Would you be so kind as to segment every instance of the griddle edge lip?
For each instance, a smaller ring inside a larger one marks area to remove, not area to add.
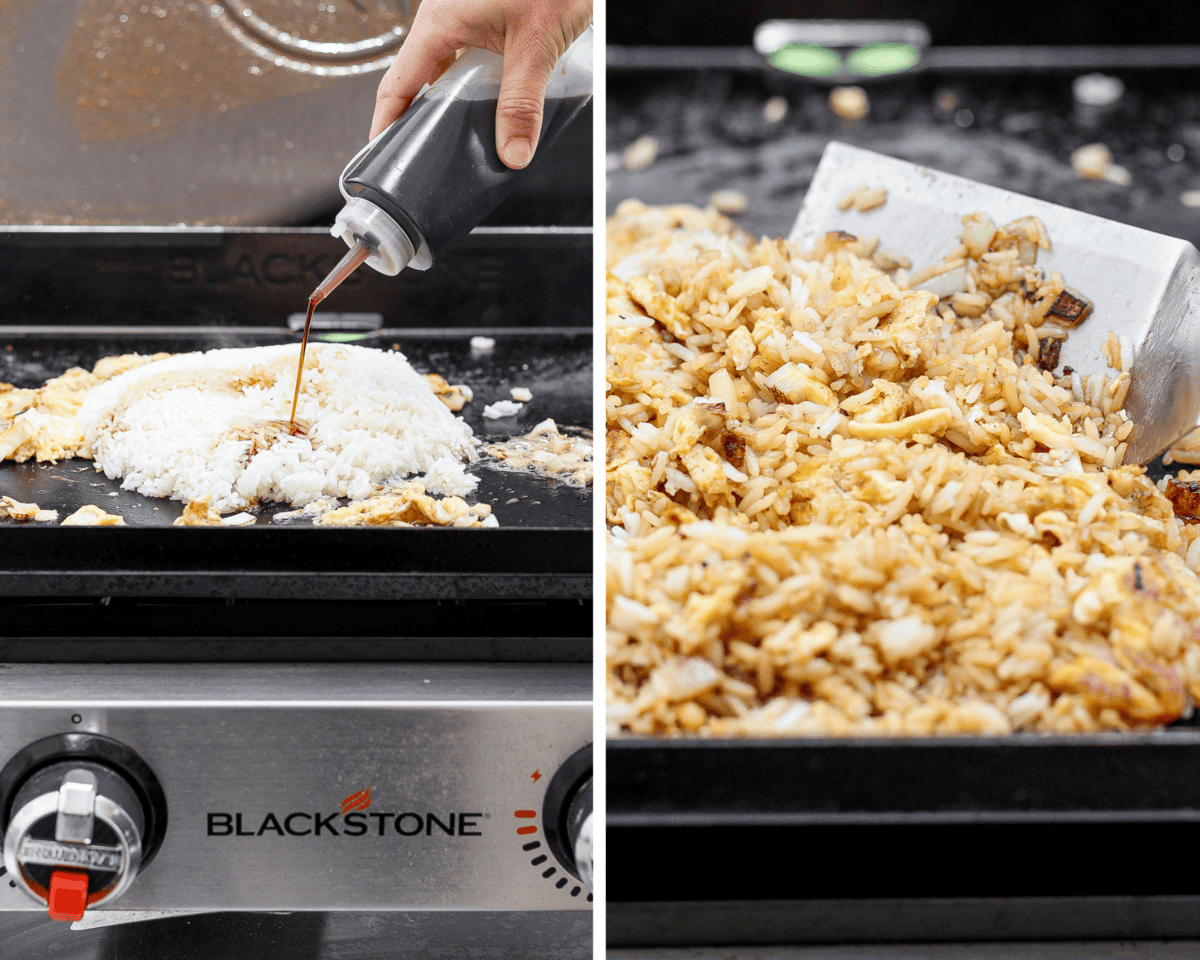
[[[1016,734],[1001,737],[748,739],[715,741],[630,738],[607,740],[607,811],[613,827],[732,825],[789,823],[938,822],[1101,820],[1152,821],[1163,819],[1200,820],[1200,730],[1177,728],[1153,732],[1068,735]]]

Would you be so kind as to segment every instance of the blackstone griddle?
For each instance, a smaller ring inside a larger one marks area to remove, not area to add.
[[[126,492],[84,460],[0,465],[0,492],[66,514],[89,502],[125,516],[127,528],[82,528],[0,521],[0,596],[9,597],[0,643],[2,659],[208,658],[263,659],[297,658],[374,659],[400,654],[490,658],[499,648],[518,658],[544,657],[542,638],[574,637],[571,658],[588,657],[592,489],[497,469],[485,459],[471,470],[482,480],[475,498],[493,505],[500,529],[320,528],[305,519],[271,522],[287,506],[265,505],[247,528],[172,528],[183,503]],[[31,388],[75,365],[88,368],[105,355],[299,342],[306,297],[342,253],[339,242],[320,229],[8,227],[0,233],[0,380]],[[406,271],[394,278],[361,269],[316,313],[313,338],[401,350],[421,373],[435,372],[473,387],[475,399],[460,412],[482,442],[506,440],[549,418],[570,432],[591,431],[591,229],[480,228],[428,272]],[[484,420],[482,407],[526,386],[535,396],[515,418]],[[488,636],[486,648],[439,643],[441,637]],[[472,351],[469,340],[479,334],[496,340],[491,352]],[[206,645],[167,643],[160,638],[182,635],[206,639]],[[367,639],[404,636],[393,649]],[[398,599],[408,604],[403,616],[387,604]]]
[[[496,505],[500,529],[325,528],[272,520],[278,509],[264,508],[252,528],[171,527],[182,505],[123,492],[84,460],[0,466],[0,490],[65,512],[90,501],[127,516],[128,528],[76,528],[7,522],[0,531],[0,836],[9,855],[0,866],[0,954],[81,957],[191,956],[189,943],[223,956],[447,957],[497,949],[509,955],[585,960],[591,953],[590,833],[591,791],[591,490],[477,466],[480,498]],[[299,341],[291,318],[343,249],[322,230],[27,228],[0,232],[0,379],[26,386],[111,353],[190,350]],[[417,368],[475,388],[465,416],[481,440],[506,440],[548,417],[571,430],[591,423],[591,230],[499,228],[477,231],[427,274],[385,278],[363,269],[314,318],[314,337],[402,350]],[[59,841],[56,816],[44,813],[77,770],[95,777],[95,844],[83,849]],[[37,884],[53,883],[50,864],[87,868],[89,895],[110,893],[88,906],[79,929],[49,918]],[[482,406],[526,385],[536,398],[509,421],[484,420]],[[91,856],[112,858],[132,880],[122,889]],[[475,334],[496,339],[492,352],[471,353]],[[139,844],[99,833],[124,823]]]
[[[629,948],[770,944],[1193,938],[1200,936],[1200,887],[1188,853],[1200,838],[1200,735],[1189,720],[1154,734],[881,740],[610,740],[607,745],[608,943]],[[825,145],[831,138],[1194,242],[1200,239],[1200,211],[1182,205],[1179,195],[1200,185],[1200,48],[932,48],[918,72],[865,82],[872,113],[859,125],[840,120],[828,109],[829,86],[774,72],[749,48],[608,48],[608,210],[629,196],[651,203],[704,203],[715,189],[746,193],[750,205],[735,221],[754,234],[787,235]],[[1101,140],[1133,175],[1130,187],[1077,179],[1068,160],[1074,148]],[[1071,81],[1093,70],[1118,75],[1126,84],[1126,95],[1110,109],[1083,108],[1072,101]],[[646,133],[659,140],[658,160],[640,173],[620,168],[620,150]],[[785,96],[790,110],[778,125],[765,121],[762,107],[771,96]]]

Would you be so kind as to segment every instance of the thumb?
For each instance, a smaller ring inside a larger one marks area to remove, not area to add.
[[[539,139],[543,113],[543,104],[548,81],[556,59],[553,52],[529,47],[506,53],[497,107],[496,126],[497,151],[502,161],[511,169],[522,169],[531,161]]]

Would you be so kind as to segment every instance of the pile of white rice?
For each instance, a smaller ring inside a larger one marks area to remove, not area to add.
[[[466,496],[479,482],[466,473],[462,461],[475,457],[471,428],[450,412],[401,354],[348,345],[309,344],[296,418],[307,428],[304,435],[290,436],[288,429],[299,351],[295,344],[176,355],[122,374],[91,389],[79,414],[89,453],[108,478],[123,478],[123,487],[146,495],[187,501],[206,498],[219,513],[237,510],[259,501],[280,501],[301,505],[322,497],[364,498],[390,480],[423,473],[424,488],[440,494]]]
[[[607,645],[609,734],[732,736],[1054,732],[1149,728],[1189,714],[1200,684],[1200,527],[1185,525],[1140,467],[1121,465],[1132,424],[1122,410],[1132,352],[1114,336],[1105,347],[1112,373],[1083,378],[1057,368],[1054,342],[1068,333],[1051,311],[1064,281],[1037,268],[1037,252],[1050,244],[1041,223],[1029,218],[998,226],[979,213],[965,217],[961,238],[947,236],[947,260],[910,277],[902,258],[878,250],[878,240],[831,233],[807,252],[778,239],[756,242],[714,212],[627,202],[610,222],[607,339]]]

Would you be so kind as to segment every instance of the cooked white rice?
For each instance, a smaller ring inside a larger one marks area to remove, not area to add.
[[[467,472],[465,464],[450,457],[439,457],[425,475],[419,479],[427,493],[439,495],[464,497],[474,492],[479,484],[479,479]]]
[[[1036,268],[1037,251],[1050,245],[1041,223],[1028,217],[1000,227],[980,214],[965,217],[959,247],[918,281],[892,255],[881,268],[874,239],[830,233],[808,252],[779,240],[754,241],[715,213],[686,207],[649,208],[631,200],[608,223],[607,398],[607,645],[609,734],[730,736],[1054,732],[1149,728],[1189,714],[1200,684],[1200,527],[1183,523],[1140,466],[1121,466],[1132,425],[1123,410],[1131,351],[1114,336],[1105,347],[1112,373],[1087,377],[1057,371],[1055,341],[1067,333],[1049,312],[1064,279]],[[942,280],[936,293],[912,288]]]
[[[366,497],[383,481],[425,472],[430,490],[467,494],[476,484],[458,461],[474,457],[472,430],[446,408],[401,354],[342,344],[311,344],[308,349],[296,420],[309,425],[305,436],[290,436],[286,429],[294,391],[298,349],[296,345],[220,350],[174,356],[133,370],[91,389],[79,415],[96,467],[111,478],[123,478],[123,487],[150,496],[187,500],[206,498],[220,513],[239,509],[258,501],[285,501],[299,506],[321,497]]]
[[[501,419],[517,415],[523,407],[523,403],[507,400],[500,400],[495,403],[485,406],[483,414],[484,418],[489,419]]]

